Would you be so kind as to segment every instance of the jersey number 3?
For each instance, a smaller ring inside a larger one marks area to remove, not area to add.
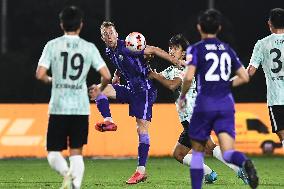
[[[278,67],[276,68],[271,68],[271,70],[273,73],[277,73],[281,71],[282,67],[282,63],[283,64],[280,60],[281,55],[281,51],[279,49],[275,48],[274,48],[270,50],[270,54],[275,53],[276,53],[276,57],[275,58],[274,57],[272,61],[278,64]]]
[[[213,62],[211,66],[207,72],[205,76],[205,80],[208,81],[220,81],[220,78],[225,81],[228,81],[230,77],[231,71],[231,59],[230,55],[226,52],[223,52],[220,57],[220,59],[216,53],[211,52],[207,54],[206,55],[205,57],[206,61],[211,60],[213,60]],[[220,72],[220,74],[214,73],[219,66]],[[227,71],[226,72],[226,67],[227,67]],[[227,66],[226,65],[227,63]]]
[[[83,57],[80,53],[76,53],[72,56],[71,61],[71,68],[74,70],[78,70],[76,75],[69,75],[69,78],[72,80],[76,80],[81,76],[83,69],[84,58]],[[68,56],[68,52],[61,52],[61,56],[63,56],[63,79],[66,79],[67,75],[67,69],[68,65],[67,67]],[[78,59],[77,64],[76,66],[75,64],[75,60]]]

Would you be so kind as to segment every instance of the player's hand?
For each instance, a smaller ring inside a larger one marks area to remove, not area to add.
[[[118,75],[114,75],[112,79],[112,84],[120,84],[120,77]]]
[[[185,96],[180,96],[178,102],[178,107],[180,111],[185,112],[186,104],[187,104],[187,100]]]
[[[148,78],[150,79],[154,79],[156,74],[158,74],[155,68],[153,71],[152,68],[148,74]]]
[[[95,84],[94,84],[90,87],[89,88],[89,94],[90,100],[95,100],[97,97],[101,92],[100,88]]]

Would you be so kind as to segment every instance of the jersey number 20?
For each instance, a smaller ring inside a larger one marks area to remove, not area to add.
[[[80,53],[76,53],[72,56],[71,61],[71,68],[74,70],[78,70],[77,74],[75,75],[69,75],[69,78],[72,80],[76,80],[81,76],[83,69],[84,58],[83,57]],[[63,79],[66,79],[67,75],[67,69],[68,69],[67,67],[68,63],[67,65],[68,57],[68,52],[61,52],[61,57],[62,55],[64,59],[63,60]],[[75,65],[75,60],[78,59],[79,59],[78,64],[79,65]]]
[[[228,81],[230,77],[231,71],[231,59],[230,55],[226,52],[223,52],[220,57],[220,59],[216,53],[211,52],[207,54],[206,55],[205,57],[206,61],[211,60],[213,60],[213,62],[211,66],[207,72],[205,76],[205,80],[208,81],[220,81],[220,78],[225,81]],[[218,74],[214,73],[219,66],[220,72],[220,74]],[[226,67],[227,67],[227,71],[226,72]],[[227,66],[226,65],[227,63]]]

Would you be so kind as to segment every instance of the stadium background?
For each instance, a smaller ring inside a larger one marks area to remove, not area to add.
[[[5,103],[25,103],[48,102],[50,94],[50,88],[35,80],[34,75],[38,60],[44,46],[47,41],[62,34],[62,32],[59,26],[58,13],[65,5],[74,4],[80,6],[85,12],[84,28],[81,34],[82,37],[95,43],[103,55],[104,53],[104,45],[100,38],[99,26],[105,18],[105,0],[73,0],[69,1],[63,0],[29,0],[25,1],[11,0],[7,1],[7,33],[6,43],[7,53],[0,55],[0,102]],[[167,43],[169,39],[173,34],[184,33],[192,44],[200,39],[196,29],[196,18],[199,12],[206,9],[209,1],[205,0],[197,1],[180,1],[144,0],[143,3],[139,1],[126,0],[120,1],[112,0],[110,4],[110,18],[117,25],[117,29],[121,38],[125,38],[127,34],[133,31],[138,31],[144,34],[148,44],[158,46],[167,51]],[[283,6],[283,2],[279,0],[236,0],[213,0],[215,8],[219,9],[225,16],[225,23],[220,38],[229,43],[235,48],[245,66],[247,66],[254,45],[257,40],[269,34],[269,30],[267,26],[267,16],[271,8]],[[249,85],[236,89],[234,93],[237,102],[265,102],[266,94],[266,89],[264,77],[261,70]],[[172,102],[171,93],[158,83],[159,93],[157,102],[167,103]],[[162,62],[158,59],[153,59],[152,67],[159,71],[169,66],[169,63]],[[98,74],[91,72],[88,78],[88,83],[99,82]],[[113,72],[113,65],[108,64],[108,65]]]
[[[228,0],[177,1],[175,4],[171,1],[154,1],[146,0],[142,2],[127,0],[120,1],[102,0],[97,1],[89,0],[80,1],[76,0],[63,1],[53,0],[31,0],[25,1],[9,0],[2,0],[0,9],[2,15],[1,25],[0,86],[0,157],[23,156],[44,156],[45,134],[47,123],[47,105],[50,95],[50,86],[45,85],[35,79],[34,75],[40,55],[46,42],[62,34],[59,24],[58,14],[65,5],[77,5],[85,11],[84,27],[80,36],[95,43],[106,61],[111,71],[114,72],[114,67],[104,55],[104,45],[100,37],[100,24],[107,18],[115,23],[120,37],[124,39],[131,31],[138,31],[144,34],[148,44],[160,47],[167,51],[169,38],[174,34],[183,33],[191,43],[197,42],[200,37],[196,30],[196,20],[199,12],[213,6],[225,15],[223,30],[218,37],[231,45],[239,55],[245,66],[247,66],[255,43],[258,39],[268,36],[270,32],[267,26],[267,17],[270,9],[276,7],[282,7],[279,0],[262,1]],[[237,103],[243,103],[237,106],[237,131],[240,135],[236,142],[244,147],[250,143],[256,147],[244,148],[246,153],[261,153],[262,146],[269,150],[279,142],[276,135],[267,134],[271,129],[266,104],[266,86],[263,72],[259,71],[250,83],[233,91]],[[87,147],[86,154],[104,156],[135,156],[136,152],[135,146],[137,141],[136,137],[125,139],[125,134],[129,132],[135,132],[134,119],[127,117],[127,105],[112,105],[114,118],[122,128],[113,136],[109,134],[102,135],[95,133],[92,125],[101,118],[93,103],[92,108],[93,115],[90,120],[90,129],[89,142],[95,144],[102,140],[104,145],[102,149]],[[170,155],[173,146],[181,130],[173,102],[172,93],[157,82],[158,94],[157,104],[154,108],[153,121],[150,132],[153,137],[150,155]],[[160,71],[171,65],[155,57],[151,64],[152,68]],[[99,75],[92,69],[88,77],[88,85],[99,82]],[[113,144],[112,137],[117,137],[117,140],[121,140],[120,148]],[[167,137],[172,137],[167,145],[160,142]],[[3,12],[6,7],[6,21],[4,25]],[[133,143],[132,147],[126,147],[126,143]],[[253,138],[253,141],[247,141],[246,138]],[[106,2],[110,3],[107,11]],[[168,146],[162,149],[161,145]],[[2,6],[5,1],[7,6]],[[168,119],[163,119],[166,114]],[[278,152],[283,153],[280,148]],[[33,150],[36,146],[37,151]],[[256,102],[261,104],[255,105]]]

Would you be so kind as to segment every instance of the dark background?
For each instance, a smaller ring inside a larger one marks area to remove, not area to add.
[[[98,48],[105,59],[112,73],[115,69],[104,56],[104,45],[100,38],[100,33],[99,29],[100,25],[105,18],[105,0],[79,0],[75,1],[53,0],[27,0],[23,1],[13,0],[8,0],[7,31],[7,44],[8,52],[0,57],[0,102],[4,103],[15,102],[25,103],[48,102],[50,95],[50,86],[44,85],[35,79],[35,72],[40,55],[46,42],[63,34],[59,26],[58,14],[64,6],[73,4],[82,8],[85,13],[84,26],[80,37],[95,43]],[[111,19],[116,25],[120,38],[124,39],[129,32],[136,31],[143,33],[146,38],[148,44],[161,47],[162,49],[167,50],[168,41],[171,36],[178,33],[182,33],[186,35],[191,43],[193,43],[199,40],[199,35],[196,30],[196,20],[198,13],[208,8],[208,0],[195,1],[191,0],[166,1],[160,0],[145,0],[141,1],[129,0],[111,0]],[[225,17],[225,21],[222,33],[218,36],[224,41],[229,43],[237,52],[245,67],[248,65],[253,48],[256,41],[270,34],[267,24],[267,17],[270,9],[277,7],[284,7],[284,0],[215,0],[215,8],[221,11]],[[237,102],[266,102],[266,88],[264,75],[261,68],[250,83],[233,91]],[[172,102],[171,92],[157,83],[157,86],[159,91],[158,102]],[[160,71],[171,65],[157,58],[152,61],[152,67]],[[92,70],[88,77],[88,85],[99,82],[99,75]]]

